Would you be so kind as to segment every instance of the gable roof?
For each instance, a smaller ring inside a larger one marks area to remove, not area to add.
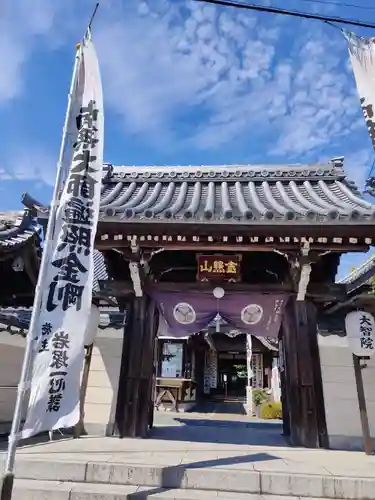
[[[41,229],[38,223],[36,216],[33,215],[30,210],[27,209],[20,212],[12,212],[0,213],[0,251],[9,251],[16,250],[29,242],[32,238],[39,237]]]
[[[365,200],[354,183],[348,180],[343,169],[343,158],[339,158],[325,164],[304,166],[300,165],[284,166],[251,165],[168,167],[125,167],[106,166],[102,186],[100,219],[104,221],[143,222],[169,222],[229,223],[236,221],[241,224],[252,224],[266,223],[316,225],[326,222],[337,224],[366,224],[373,225],[375,220],[375,205]]]

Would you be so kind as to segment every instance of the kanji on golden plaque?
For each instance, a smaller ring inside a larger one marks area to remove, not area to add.
[[[208,281],[212,280],[217,281],[231,281],[233,282],[240,281],[240,269],[241,255],[217,255],[219,254],[203,255],[197,255],[197,281]]]
[[[213,263],[213,272],[220,273],[226,272],[225,271],[225,266],[223,261],[219,260],[215,260]]]
[[[231,261],[230,261],[226,263],[226,272],[230,274],[235,274],[237,273],[238,263]]]
[[[206,260],[202,263],[204,264],[200,264],[200,268],[199,266],[200,272],[206,272],[211,273],[212,271],[212,265],[208,265],[208,261]]]

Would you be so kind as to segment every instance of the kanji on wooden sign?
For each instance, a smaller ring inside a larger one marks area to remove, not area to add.
[[[242,255],[205,255],[199,254],[197,257],[197,281],[230,281],[237,282],[241,280],[240,266]]]

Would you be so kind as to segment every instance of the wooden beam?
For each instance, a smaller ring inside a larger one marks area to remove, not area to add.
[[[134,294],[134,290],[132,282],[128,281],[110,280],[98,280],[100,291],[96,294],[99,296],[129,296]]]
[[[337,311],[348,310],[359,308],[366,308],[371,311],[371,312],[375,310],[375,296],[366,293],[353,296],[344,301],[339,301],[335,304],[329,307],[324,312],[329,315],[336,313]]]
[[[306,297],[312,298],[319,301],[342,301],[347,299],[346,284],[330,284],[310,283],[308,287]],[[222,285],[227,291],[242,292],[273,293],[294,293],[292,284],[267,284],[227,283]],[[210,282],[177,282],[179,283],[161,282],[156,285],[150,282],[145,284],[145,291],[155,286],[158,290],[163,291],[179,292],[184,290],[211,291],[216,285]],[[97,295],[102,297],[109,296],[128,296],[133,295],[134,291],[131,282],[123,281],[99,280],[100,290]]]
[[[183,243],[175,243],[148,241],[139,241],[140,248],[144,248],[156,250],[161,249],[172,251],[221,251],[244,252],[270,252],[275,250],[286,251],[294,251],[300,249],[300,243],[290,244],[272,244],[268,245],[250,244],[246,245],[240,244],[236,245],[226,244],[201,244],[193,243],[189,244]],[[336,245],[330,244],[324,245],[312,244],[310,250],[321,252],[329,251],[342,253],[351,252],[366,252],[370,249],[368,245]],[[119,249],[123,250],[129,247],[129,243],[125,240],[107,240],[103,241],[97,240],[95,246],[98,250]]]
[[[327,283],[314,283],[310,282],[307,289],[306,297],[312,298],[319,301],[332,301],[334,300],[343,301],[347,299],[347,288],[345,284]]]
[[[228,291],[241,292],[287,293],[292,291],[290,285],[284,284],[258,284],[236,283],[223,283],[219,285]],[[146,290],[154,287],[161,291],[171,291],[180,292],[184,290],[189,291],[193,290],[200,291],[211,291],[218,285],[210,282],[198,282],[180,283],[160,282],[154,285],[150,282],[145,288]]]
[[[368,223],[363,225],[356,222],[343,224],[327,224],[315,223],[299,224],[281,223],[274,221],[267,223],[242,224],[237,221],[229,221],[225,224],[215,222],[163,220],[165,221],[152,220],[144,221],[139,220],[132,221],[124,220],[117,217],[112,220],[99,220],[98,235],[114,234],[119,238],[127,239],[127,235],[146,236],[151,233],[158,235],[173,235],[180,234],[188,236],[215,235],[225,234],[239,236],[285,236],[286,231],[290,237],[323,237],[327,235],[331,237],[346,237],[369,238],[375,237],[374,224]]]

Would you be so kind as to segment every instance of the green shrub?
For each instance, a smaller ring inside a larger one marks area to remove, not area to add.
[[[282,419],[282,406],[281,402],[270,402],[263,404],[261,408],[261,418],[264,419]]]
[[[260,406],[266,401],[267,397],[267,395],[264,389],[253,389],[252,394],[253,402],[255,406]]]

